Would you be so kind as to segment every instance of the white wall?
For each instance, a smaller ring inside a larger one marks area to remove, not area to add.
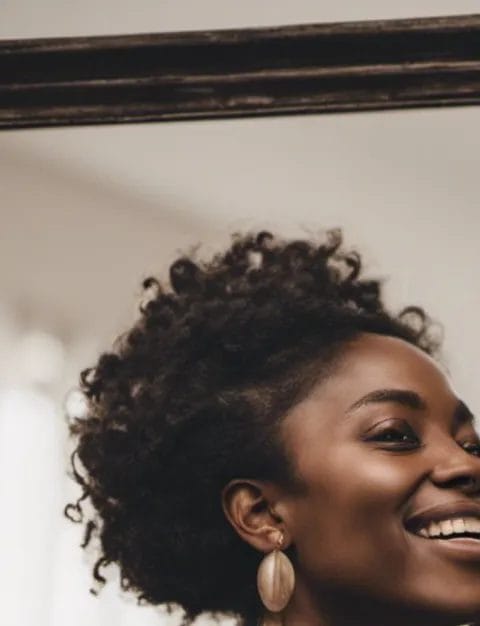
[[[139,0],[132,2],[125,0],[84,0],[80,2],[69,0],[45,0],[41,3],[30,0],[1,0],[0,38],[71,36],[93,34],[108,34],[244,27],[323,22],[420,17],[478,13],[478,0],[404,0],[400,2],[392,0],[364,0],[360,3],[349,0],[241,0],[151,0]]]

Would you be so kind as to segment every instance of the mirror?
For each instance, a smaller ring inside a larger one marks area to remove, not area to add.
[[[3,481],[14,474],[29,497],[18,503],[18,491],[4,481],[4,497],[16,515],[1,519],[12,565],[20,548],[29,544],[29,578],[36,605],[22,606],[20,595],[10,597],[13,607],[40,611],[47,596],[59,619],[99,625],[118,619],[123,624],[161,624],[153,611],[118,600],[116,584],[107,585],[97,599],[89,596],[89,571],[81,554],[79,530],[56,516],[72,486],[64,477],[64,424],[57,408],[64,391],[76,383],[78,372],[132,322],[142,277],[163,272],[177,253],[201,242],[201,255],[226,246],[229,233],[263,227],[287,236],[303,236],[332,226],[343,226],[346,244],[362,250],[370,274],[386,277],[387,301],[394,307],[417,302],[445,325],[447,356],[452,375],[464,396],[477,411],[478,343],[477,314],[480,304],[480,293],[476,285],[480,215],[477,208],[477,156],[480,122],[478,108],[206,122],[25,131],[0,134],[2,206],[1,276],[3,308],[3,371],[12,390],[28,384],[52,402],[40,416],[36,399],[32,408],[22,396],[5,396],[0,459]],[[8,424],[13,408],[26,414]],[[47,577],[43,568],[47,561],[53,569]],[[33,381],[46,376],[45,370],[52,372],[42,384]]]
[[[97,598],[89,594],[92,559],[82,554],[80,529],[64,520],[59,512],[78,492],[65,474],[68,446],[63,415],[66,391],[76,386],[79,371],[88,366],[136,319],[141,280],[152,274],[165,277],[167,266],[179,253],[200,244],[199,257],[226,247],[231,232],[266,229],[286,237],[314,236],[331,227],[342,227],[346,246],[361,251],[369,275],[385,277],[385,298],[393,310],[416,303],[445,326],[445,357],[459,393],[478,414],[480,405],[477,391],[480,293],[478,286],[480,215],[477,206],[480,111],[476,106],[340,114],[55,128],[1,132],[0,137],[0,181],[2,192],[0,337],[3,353],[0,363],[3,378],[0,400],[0,498],[9,515],[0,519],[0,539],[4,565],[0,583],[5,593],[4,610],[17,625],[126,626],[175,626],[180,618],[148,607],[138,607],[132,596],[120,594],[115,569],[108,570],[109,582]],[[171,4],[171,28],[246,26],[254,21],[237,6],[231,18],[213,1],[219,13],[204,14],[196,5],[185,24]],[[318,15],[312,3],[303,2],[304,14],[280,6],[276,17],[256,15],[255,24],[327,21],[334,13]],[[476,3],[431,3],[425,3],[425,15],[473,11]],[[13,30],[14,37],[53,36],[51,26],[39,32],[33,19],[28,28]],[[360,7],[350,7],[332,19],[365,19]],[[110,28],[104,20],[93,32],[127,32],[118,22]],[[422,13],[416,2],[401,6],[405,17]],[[80,35],[72,21],[66,21],[65,35]],[[75,395],[68,395],[69,411],[80,411]],[[151,26],[134,21],[136,33]],[[7,21],[1,21],[3,37],[7,34]],[[29,603],[23,599],[28,587]]]

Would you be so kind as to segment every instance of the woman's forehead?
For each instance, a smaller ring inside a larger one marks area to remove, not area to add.
[[[390,389],[411,392],[411,404],[415,401],[412,394],[416,394],[427,403],[435,401],[448,399],[455,403],[456,396],[446,375],[435,361],[425,352],[403,340],[398,338],[370,333],[364,333],[347,345],[329,375],[313,388],[310,394],[291,411],[290,416],[306,410],[330,409],[336,414],[347,411],[351,406],[367,394]]]
[[[346,393],[350,388],[354,394],[358,386],[378,386],[381,381],[408,384],[416,386],[422,385],[446,390],[450,388],[450,383],[445,373],[434,359],[419,348],[402,339],[394,337],[370,333],[364,333],[353,340],[346,346],[328,382],[341,382]],[[322,393],[319,387],[318,392]]]

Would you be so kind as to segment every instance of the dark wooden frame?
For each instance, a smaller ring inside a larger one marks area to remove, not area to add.
[[[480,100],[480,15],[338,23],[253,29],[59,39],[7,40],[0,42],[0,129],[50,126],[222,118],[245,116],[339,112],[478,104]]]

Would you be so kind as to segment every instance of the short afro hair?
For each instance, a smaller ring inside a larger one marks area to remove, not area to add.
[[[150,299],[140,307],[140,316],[131,329],[119,337],[111,351],[101,354],[95,366],[81,372],[80,383],[88,402],[87,416],[71,421],[70,430],[76,444],[71,459],[74,477],[83,490],[80,499],[64,509],[69,518],[82,517],[82,500],[90,500],[94,513],[86,522],[84,547],[95,532],[102,550],[93,570],[96,580],[105,581],[99,570],[110,563],[119,564],[122,589],[134,591],[139,600],[155,605],[182,606],[186,625],[202,612],[235,616],[241,624],[253,624],[261,611],[255,583],[256,570],[263,555],[241,540],[225,517],[221,503],[221,489],[235,477],[276,480],[295,489],[296,479],[277,432],[280,420],[320,380],[346,343],[365,331],[400,338],[433,355],[441,344],[431,334],[432,323],[422,309],[412,305],[393,315],[387,312],[381,298],[381,280],[363,279],[360,254],[343,250],[341,229],[329,230],[321,240],[283,240],[267,232],[234,235],[229,247],[206,262],[195,260],[196,254],[182,256],[171,264],[169,286],[152,277],[142,283]],[[78,457],[83,469],[75,467]]]

